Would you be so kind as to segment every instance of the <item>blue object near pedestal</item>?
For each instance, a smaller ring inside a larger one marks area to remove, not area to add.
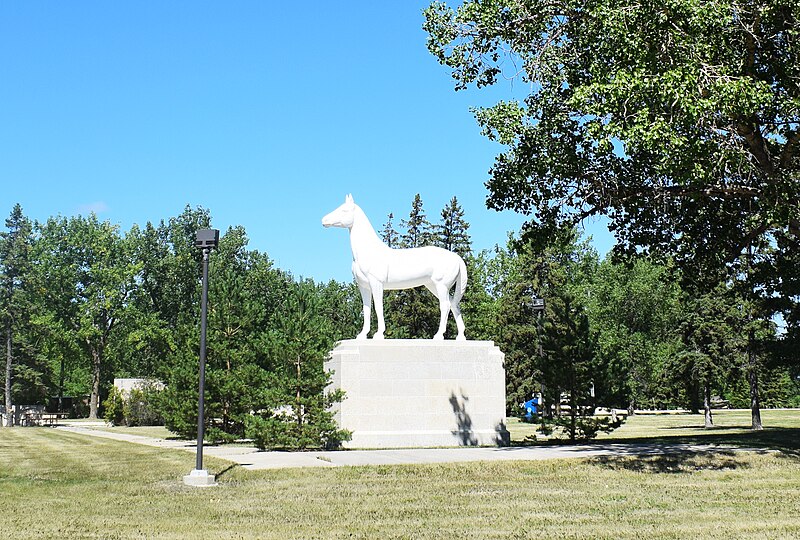
[[[538,403],[536,398],[534,398],[525,402],[523,406],[526,412],[525,418],[530,419],[538,413]]]

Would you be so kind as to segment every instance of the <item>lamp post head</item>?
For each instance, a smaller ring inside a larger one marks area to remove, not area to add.
[[[545,308],[545,300],[542,298],[533,297],[531,301],[531,309],[534,311],[543,311]]]
[[[212,249],[218,247],[219,237],[219,230],[213,229],[200,229],[196,231],[195,246],[196,248],[207,249]]]

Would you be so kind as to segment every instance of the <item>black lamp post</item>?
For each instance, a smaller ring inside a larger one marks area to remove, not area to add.
[[[184,477],[184,484],[196,486],[211,486],[216,485],[214,476],[209,474],[203,467],[204,412],[204,398],[206,351],[207,310],[209,254],[211,250],[217,247],[219,239],[219,230],[213,229],[201,229],[196,232],[195,247],[202,249],[203,260],[202,265],[203,270],[202,281],[200,341],[199,364],[199,389],[198,412],[198,428],[196,458],[196,467],[190,474]]]
[[[541,319],[545,310],[545,299],[533,295],[531,299],[531,309],[536,315],[536,324],[538,344],[538,354],[541,360],[543,356],[542,340],[541,329],[542,331],[541,323]],[[541,391],[539,403],[538,402],[540,414],[544,415],[544,402],[545,386],[543,382],[541,384]]]

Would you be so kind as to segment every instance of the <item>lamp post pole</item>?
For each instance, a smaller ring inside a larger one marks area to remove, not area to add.
[[[533,295],[531,303],[531,308],[536,314],[536,324],[538,347],[538,354],[541,362],[543,356],[542,337],[542,330],[541,321],[543,313],[545,310],[545,300],[534,295]],[[545,386],[544,381],[541,384],[541,391],[538,405],[539,413],[543,418],[545,415],[544,404]],[[549,416],[549,408],[548,412],[547,416]]]
[[[199,366],[198,430],[197,435],[196,467],[189,475],[184,476],[184,483],[193,486],[216,486],[214,475],[210,475],[203,467],[204,413],[204,399],[206,351],[207,317],[208,275],[209,257],[211,250],[218,245],[219,231],[212,229],[197,230],[195,246],[202,249],[202,284],[201,307]]]
[[[198,412],[198,426],[196,460],[196,470],[203,470],[203,451],[204,429],[204,399],[206,352],[207,313],[208,277],[208,269],[210,248],[204,246],[203,251],[203,271],[202,284],[201,307],[200,351],[199,354],[199,389]]]

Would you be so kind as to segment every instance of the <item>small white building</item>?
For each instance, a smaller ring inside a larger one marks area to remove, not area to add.
[[[127,398],[130,394],[131,390],[136,389],[140,389],[140,390],[149,385],[154,387],[159,390],[163,390],[165,386],[163,383],[154,379],[140,378],[114,378],[113,385]]]

